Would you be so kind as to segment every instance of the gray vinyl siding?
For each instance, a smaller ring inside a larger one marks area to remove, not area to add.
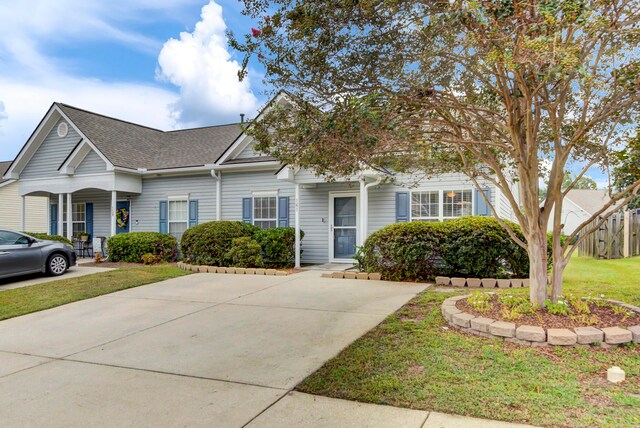
[[[142,194],[131,197],[131,231],[159,231],[159,202],[173,196],[188,195],[189,199],[198,201],[198,219],[199,223],[214,221],[216,217],[216,184],[214,178],[208,175],[173,177],[145,178],[142,182]]]
[[[275,174],[276,170],[266,171],[227,173],[222,173],[222,198],[221,202],[222,220],[242,220],[242,199],[252,197],[253,192],[270,191],[278,191],[278,196],[286,196],[290,197],[289,205],[290,225],[293,225],[294,216],[293,209],[294,185],[291,183],[278,180]]]
[[[35,153],[20,175],[20,179],[38,178],[43,177],[59,176],[58,169],[70,153],[75,147],[81,138],[69,123],[68,128],[68,134],[64,138],[60,138],[57,133],[58,124],[65,121],[61,118],[55,125]]]
[[[496,201],[495,208],[498,214],[501,218],[509,220],[513,220],[513,212],[506,196],[500,189],[495,189],[496,193]]]
[[[106,170],[107,166],[105,162],[96,152],[92,150],[83,160],[77,168],[76,167],[75,173],[76,175],[89,174],[93,174],[107,171]]]
[[[315,188],[305,189],[301,187],[300,194],[300,220],[301,228],[305,234],[302,244],[303,253],[301,259],[303,263],[315,263],[319,264],[328,262],[329,258],[329,192],[348,191],[359,192],[359,183],[321,183]]]
[[[236,159],[241,159],[252,158],[261,156],[265,155],[260,152],[254,150],[253,142],[250,142],[236,157]]]

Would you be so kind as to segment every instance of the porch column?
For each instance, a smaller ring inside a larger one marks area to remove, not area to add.
[[[116,220],[117,198],[117,191],[112,191],[111,194],[111,211],[110,220],[111,218],[110,236],[115,236],[116,234]]]
[[[21,231],[26,231],[26,196],[21,196]]]
[[[64,195],[65,194],[62,193],[58,194],[58,233],[56,233],[60,236],[64,236]]]
[[[300,270],[301,264],[301,243],[300,220],[300,184],[296,183],[295,186],[294,209],[295,219],[295,268]]]
[[[73,237],[72,216],[72,193],[67,193],[67,238],[71,241]]]
[[[366,239],[367,233],[367,210],[368,196],[366,183],[364,178],[360,178],[360,214],[359,219],[360,223],[359,232],[359,241],[358,245],[363,245]]]

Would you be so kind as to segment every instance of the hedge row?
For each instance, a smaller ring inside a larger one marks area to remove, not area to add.
[[[432,280],[437,275],[486,278],[521,277],[529,277],[529,260],[526,251],[512,240],[508,233],[493,217],[464,217],[444,222],[422,222],[398,223],[383,228],[371,235],[359,250],[356,256],[360,269],[369,272],[380,272],[385,279],[401,281]],[[522,233],[518,225],[507,221],[513,231],[524,241]]]
[[[150,254],[156,256],[159,260],[167,262],[173,262],[177,260],[178,256],[178,242],[176,238],[171,235],[155,232],[131,232],[116,235],[111,237],[107,240],[107,250],[110,261],[119,262],[142,263],[145,255]]]
[[[62,236],[58,235],[49,235],[45,233],[31,232],[21,232],[39,240],[47,240],[60,242],[65,243],[72,245],[72,242],[70,241],[66,238]]]
[[[236,221],[216,221],[201,224],[190,228],[183,233],[180,245],[183,258],[186,262],[198,265],[246,267],[262,267],[283,268],[293,266],[295,254],[295,230],[291,228],[282,228],[262,229],[247,223]]]

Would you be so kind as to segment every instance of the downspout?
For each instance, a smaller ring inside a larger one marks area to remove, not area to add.
[[[211,175],[216,181],[216,221],[221,221],[221,189],[222,191],[221,184],[221,171],[217,171],[212,169],[211,171]]]
[[[363,245],[366,240],[368,236],[368,192],[370,188],[379,185],[383,178],[377,175],[376,180],[370,183],[366,183],[364,177],[360,177],[360,186],[361,203],[360,205],[361,211],[360,220],[361,218],[360,237],[360,245]]]
[[[296,182],[295,187],[294,209],[295,217],[295,269],[301,269],[301,243],[300,220],[300,184]]]

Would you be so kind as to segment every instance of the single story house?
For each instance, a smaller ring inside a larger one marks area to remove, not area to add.
[[[5,174],[6,179],[18,180],[20,196],[45,196],[48,200],[49,233],[71,237],[79,231],[86,230],[94,237],[107,237],[128,231],[158,231],[179,237],[187,228],[196,224],[216,220],[241,220],[262,227],[293,226],[304,231],[303,251],[300,256],[300,239],[297,240],[297,263],[351,262],[357,245],[361,245],[368,235],[386,225],[404,221],[440,221],[465,215],[492,215],[485,201],[464,174],[450,174],[414,182],[387,184],[379,173],[371,171],[331,183],[309,170],[292,168],[254,150],[251,137],[244,133],[241,123],[166,132],[98,114],[60,103],[54,102]],[[502,217],[510,219],[513,214],[506,199],[496,187],[486,181],[483,189]],[[286,103],[286,95],[282,92],[271,102]]]
[[[48,232],[47,208],[49,203],[48,198],[28,196],[21,196],[19,192],[19,185],[16,180],[2,178],[13,161],[0,162],[0,205],[2,208],[0,211],[0,228],[26,231],[44,233]]]
[[[572,234],[581,224],[589,219],[611,200],[608,190],[600,189],[573,189],[568,192],[563,201],[562,214],[563,233],[566,235]],[[604,212],[607,213],[620,210],[622,206],[616,203]],[[547,230],[552,231],[554,222],[550,221]],[[553,209],[550,215],[550,219],[553,219]]]

